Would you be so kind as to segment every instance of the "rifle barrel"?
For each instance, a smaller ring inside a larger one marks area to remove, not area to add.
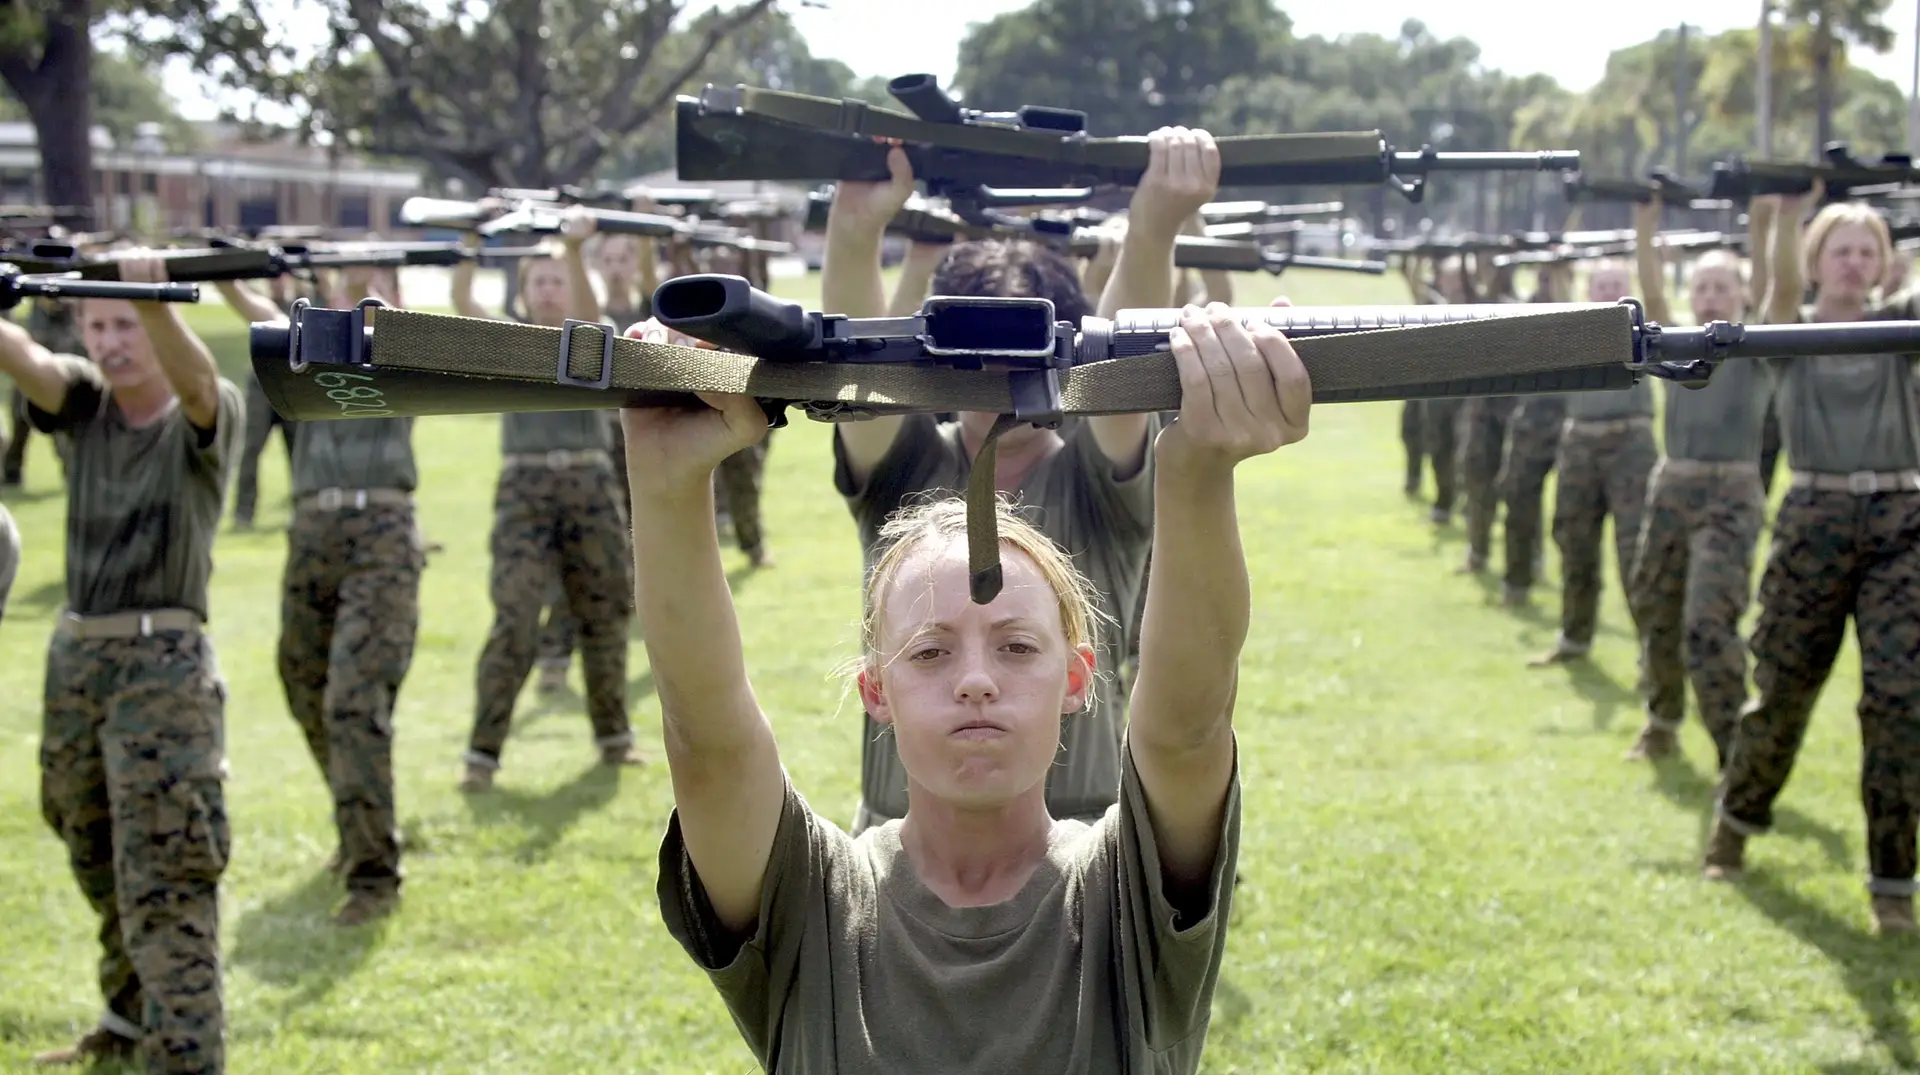
[[[89,298],[120,299],[132,301],[190,303],[199,301],[199,287],[189,283],[139,283],[82,279],[76,276],[56,276],[9,275],[0,277],[0,289],[11,290],[20,296],[54,298]]]
[[[1920,353],[1920,321],[1880,321],[1822,324],[1739,325],[1720,321],[1698,328],[1661,328],[1657,334],[1649,334],[1649,350],[1665,361],[1732,358],[1815,357],[1837,355]]]
[[[1397,152],[1392,154],[1391,169],[1395,175],[1424,174],[1435,171],[1573,171],[1580,167],[1580,153],[1568,151],[1527,151],[1523,152]]]

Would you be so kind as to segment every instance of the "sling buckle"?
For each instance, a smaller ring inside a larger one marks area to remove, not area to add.
[[[603,390],[610,386],[612,375],[614,340],[613,333],[602,323],[572,319],[563,321],[556,372],[556,381],[561,384]],[[601,331],[603,337],[600,375],[597,380],[576,379],[569,373],[570,356],[574,332],[581,328],[589,328]]]

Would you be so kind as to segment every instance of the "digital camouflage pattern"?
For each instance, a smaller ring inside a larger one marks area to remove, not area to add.
[[[291,468],[295,450],[296,424],[280,416],[271,406],[257,375],[249,372],[246,390],[246,432],[235,481],[233,516],[237,525],[250,526],[257,509],[259,465],[260,458],[276,428],[280,430]]]
[[[1436,515],[1450,515],[1456,502],[1457,486],[1459,417],[1464,401],[1459,399],[1429,399],[1421,402],[1423,443],[1434,472],[1436,491],[1433,506]]]
[[[1759,462],[1763,491],[1770,493],[1778,468],[1778,462],[1784,446],[1779,422],[1777,396],[1770,397],[1762,428],[1762,444]]]
[[[1400,437],[1406,460],[1404,483],[1405,492],[1410,496],[1418,495],[1422,487],[1426,455],[1422,419],[1421,400],[1408,400],[1403,403],[1400,419]]]
[[[333,511],[303,505],[292,519],[283,587],[279,671],[288,704],[331,791],[343,873],[350,891],[382,896],[396,892],[402,881],[392,762],[395,699],[411,663],[419,618],[419,588],[426,557],[423,537],[410,507],[372,505],[359,510],[350,505]]]
[[[1508,441],[1497,484],[1506,507],[1504,580],[1509,591],[1523,594],[1536,583],[1535,572],[1542,545],[1544,486],[1557,460],[1564,424],[1564,398],[1556,395],[1525,396],[1516,407],[1510,420]]]
[[[729,515],[738,548],[752,558],[765,552],[761,518],[761,497],[766,458],[772,434],[770,430],[768,436],[761,441],[723,460],[715,471],[718,499]]]
[[[1464,403],[1459,421],[1461,429],[1457,467],[1459,484],[1464,495],[1469,564],[1477,570],[1489,560],[1492,529],[1499,504],[1497,484],[1511,419],[1518,402],[1517,396],[1473,397]]]
[[[565,590],[556,572],[550,584],[544,618],[540,628],[536,661],[542,667],[570,667],[573,653],[578,641],[578,622],[567,601]]]
[[[231,834],[224,801],[224,688],[210,641],[198,632],[165,631],[141,638],[80,640],[61,630],[51,641],[46,668],[41,754],[42,815],[64,844],[81,891],[101,919],[99,982],[110,1015],[147,1033],[142,1043],[148,1072],[215,1073],[224,1070],[224,1019],[219,941],[218,887],[231,853]]]
[[[1650,726],[1665,730],[1676,730],[1684,718],[1687,681],[1692,683],[1702,722],[1712,739],[1722,766],[1741,710],[1747,699],[1747,662],[1739,625],[1750,598],[1753,551],[1764,520],[1765,501],[1756,465],[1731,473],[1672,473],[1667,462],[1654,469],[1635,565],[1628,586],[1629,601],[1640,632],[1644,685]]]
[[[1618,429],[1594,428],[1588,424],[1569,422],[1563,434],[1557,465],[1559,469],[1553,527],[1555,542],[1561,554],[1562,588],[1561,640],[1579,648],[1592,643],[1603,580],[1602,537],[1607,516],[1613,515],[1616,565],[1624,588],[1631,575],[1643,517],[1649,475],[1660,457],[1649,422]]]
[[[1865,495],[1791,488],[1775,516],[1770,554],[1759,590],[1760,615],[1751,639],[1757,694],[1741,714],[1721,786],[1721,813],[1737,831],[1757,834],[1771,825],[1773,803],[1787,782],[1817,698],[1836,661],[1852,615],[1861,658],[1862,692],[1857,708],[1863,747],[1861,784],[1872,886],[1878,895],[1910,895],[1916,870],[1916,823],[1920,821],[1920,639],[1920,492],[1894,492]]]
[[[496,495],[490,590],[496,614],[477,669],[477,711],[467,759],[472,763],[496,767],[510,732],[513,705],[533,666],[539,644],[541,611],[549,605],[556,572],[574,616],[585,681],[588,713],[597,747],[604,749],[632,744],[632,734],[625,703],[628,627],[632,614],[633,573],[628,529],[617,499],[610,465],[563,467],[508,465],[501,474]]]

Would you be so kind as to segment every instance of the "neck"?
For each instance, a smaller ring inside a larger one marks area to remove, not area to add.
[[[609,308],[626,309],[635,305],[632,300],[638,281],[632,277],[622,277],[608,276],[604,278],[607,292]]]
[[[117,387],[112,390],[112,397],[131,427],[138,428],[146,426],[168,411],[178,399],[170,384],[162,377],[157,376],[133,386]]]
[[[1815,300],[1815,318],[1820,321],[1858,321],[1864,313],[1865,305],[1864,296],[1853,297],[1833,295],[1823,291]]]
[[[967,810],[942,801],[910,781],[909,810],[900,830],[901,845],[921,882],[951,907],[986,906],[1007,901],[1020,890],[1046,853],[1052,822],[1045,805],[1044,784],[997,809]]]
[[[1003,434],[996,444],[995,467],[995,486],[997,491],[1014,492],[1034,466],[1064,444],[1057,431],[1029,427],[1025,429],[1015,429]],[[968,426],[962,427],[962,444],[969,458],[976,458],[985,440],[987,429]]]

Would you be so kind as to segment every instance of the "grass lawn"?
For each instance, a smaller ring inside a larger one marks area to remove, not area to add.
[[[1632,634],[1612,569],[1593,661],[1571,669],[1529,670],[1523,660],[1553,641],[1558,589],[1540,591],[1537,612],[1507,612],[1487,586],[1451,574],[1464,548],[1458,528],[1435,531],[1402,493],[1397,404],[1324,407],[1306,443],[1242,467],[1238,490],[1256,597],[1237,716],[1245,790],[1243,873],[1204,1069],[1209,1072],[1869,1072],[1915,1067],[1912,1021],[1920,1007],[1920,946],[1871,936],[1858,786],[1858,657],[1849,644],[1814,721],[1773,837],[1753,844],[1747,882],[1711,887],[1696,877],[1714,777],[1709,742],[1690,720],[1683,759],[1656,769],[1619,760],[1640,725]],[[333,844],[328,797],[283,701],[274,666],[287,473],[277,439],[264,462],[260,531],[219,537],[211,626],[227,679],[234,856],[222,894],[232,1072],[749,1072],[754,1066],[715,994],[662,928],[654,892],[656,853],[671,799],[663,763],[611,776],[595,767],[581,697],[525,695],[496,793],[468,799],[454,790],[473,711],[474,668],[491,615],[486,589],[496,418],[424,418],[416,428],[422,524],[444,546],[425,574],[417,653],[398,706],[395,766],[408,851],[406,905],[391,921],[349,933],[326,924],[339,893],[322,868]],[[36,757],[44,645],[63,594],[60,473],[45,439],[34,442],[26,489],[6,494],[27,542],[0,645],[0,1071],[85,1030],[97,1015],[95,924],[39,811]],[[777,567],[755,573],[728,551],[756,689],[776,725],[785,764],[815,807],[846,823],[857,799],[859,707],[828,675],[853,649],[859,563],[854,529],[829,486],[828,428],[802,421],[774,438],[764,512]],[[1284,281],[1296,303],[1405,300],[1398,281],[1303,273]],[[235,376],[244,362],[244,327],[219,307],[192,314]],[[659,721],[641,645],[634,644],[630,704],[642,742],[657,749]],[[1241,302],[1264,302],[1274,282],[1243,277]],[[782,289],[811,301],[815,276]]]

